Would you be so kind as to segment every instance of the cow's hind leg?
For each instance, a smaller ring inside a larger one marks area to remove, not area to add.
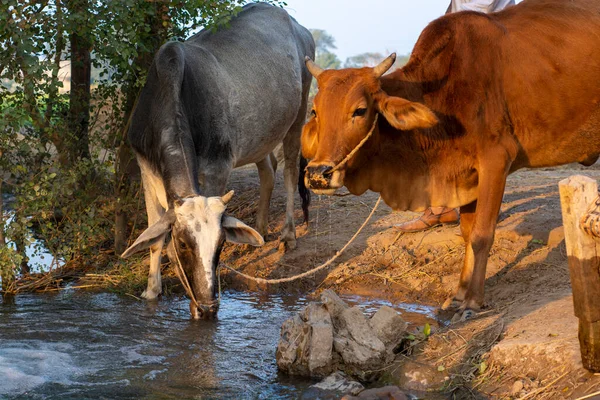
[[[284,162],[284,182],[287,196],[286,209],[286,219],[281,236],[281,240],[287,249],[294,249],[296,246],[296,236],[294,220],[294,200],[298,177],[298,165],[300,145],[300,137],[301,131],[305,118],[305,107],[301,107],[298,119],[293,124],[286,135],[283,142]]]
[[[260,181],[260,195],[257,216],[257,230],[266,240],[268,231],[268,223],[269,207],[275,180],[275,175],[276,161],[274,156],[271,152],[266,158],[255,164],[257,165]],[[275,166],[273,162],[275,159]]]

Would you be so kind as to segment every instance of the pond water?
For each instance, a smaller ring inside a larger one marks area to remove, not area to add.
[[[95,293],[67,290],[55,295],[20,295],[10,301],[8,297],[0,302],[0,399],[82,399],[89,398],[123,399],[127,398],[156,399],[196,398],[277,399],[297,398],[304,389],[315,382],[308,380],[294,379],[278,374],[275,362],[275,352],[282,322],[306,304],[306,300],[293,296],[279,296],[233,292],[224,292],[218,321],[190,321],[187,298],[165,298],[157,303],[149,303],[109,293]],[[407,319],[433,320],[433,309],[421,306],[395,305],[396,309],[404,309]],[[345,298],[351,302],[360,301],[367,313],[385,303],[366,302],[359,298]]]

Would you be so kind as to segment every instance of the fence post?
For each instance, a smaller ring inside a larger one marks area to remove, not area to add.
[[[600,226],[600,212],[590,214],[590,206],[595,205],[598,194],[598,186],[596,180],[580,175],[575,175],[559,182],[559,187],[568,261],[573,297],[575,315],[579,320],[579,338],[582,361],[585,368],[594,372],[600,372],[600,241],[585,231],[582,226],[582,220],[588,225]]]

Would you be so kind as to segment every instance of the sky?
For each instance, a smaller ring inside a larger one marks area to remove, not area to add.
[[[343,63],[349,57],[367,52],[378,52],[386,55],[394,51],[399,55],[409,54],[417,40],[419,35],[428,23],[444,14],[451,0],[286,0],[288,13],[292,16],[302,25],[309,29],[323,29],[334,37],[337,49],[333,51]]]

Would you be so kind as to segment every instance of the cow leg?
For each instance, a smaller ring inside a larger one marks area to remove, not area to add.
[[[459,313],[466,317],[474,311],[478,311],[483,305],[484,297],[485,274],[489,253],[494,239],[494,235],[505,186],[508,167],[501,161],[495,162],[490,165],[481,168],[478,190],[478,198],[473,217],[467,211],[467,220],[473,219],[472,224],[465,224],[465,233],[469,234],[466,242],[465,257],[457,298],[465,297],[459,309]]]
[[[442,308],[445,310],[457,309],[462,305],[471,282],[473,268],[463,268],[461,272],[458,290],[454,296],[447,299]],[[475,219],[475,212],[477,204],[477,200],[467,205],[460,207],[460,224],[461,234],[464,240],[465,244],[469,243],[469,240]],[[472,254],[466,251],[464,265],[474,265],[474,260],[467,260]]]
[[[148,277],[147,289],[142,293],[141,297],[150,300],[156,299],[162,292],[161,272],[160,269],[162,248],[163,248],[166,235],[163,235],[157,242],[150,247],[150,265]],[[151,184],[147,184],[148,180],[143,183],[144,188],[145,200],[148,219],[148,226],[151,226],[161,218],[165,211],[161,205]]]
[[[274,151],[270,153],[269,157],[273,170],[274,174],[276,174],[278,163],[277,157],[274,153]]]
[[[275,179],[275,173],[272,161],[273,156],[271,152],[266,158],[255,164],[257,165],[260,181],[260,194],[257,217],[257,231],[264,237],[266,237],[268,229],[268,222],[269,206],[274,185]]]
[[[300,145],[300,135],[304,120],[305,110],[305,106],[300,109],[300,117],[294,123],[286,135],[283,142],[284,162],[284,182],[287,196],[286,211],[286,219],[281,236],[281,240],[287,249],[295,249],[296,245],[296,236],[294,220],[294,201],[298,178],[298,165]]]

